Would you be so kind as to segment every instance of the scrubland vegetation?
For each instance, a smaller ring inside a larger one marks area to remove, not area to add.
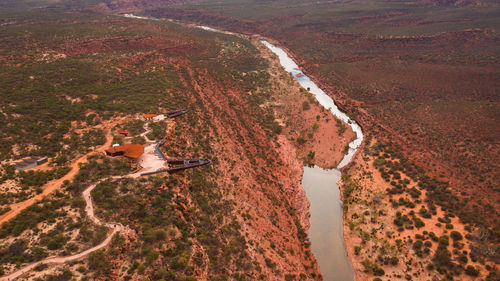
[[[420,160],[425,168],[460,182],[459,191],[474,190],[480,184],[485,201],[493,191],[498,193],[499,161],[497,121],[499,108],[497,91],[499,87],[498,30],[500,23],[497,17],[500,7],[495,1],[413,1],[399,2],[379,0],[375,1],[358,0],[354,1],[275,1],[258,4],[248,1],[218,3],[211,1],[165,8],[158,8],[142,11],[154,16],[196,21],[230,30],[265,35],[283,44],[299,59],[307,72],[334,95],[338,103],[368,130],[380,130],[380,134],[406,145],[406,150],[416,152],[411,156]]]
[[[366,259],[361,263],[367,275],[402,278],[409,280],[423,280],[434,277],[446,280],[461,280],[480,275],[486,280],[496,280],[499,274],[497,266],[498,262],[498,242],[500,238],[500,229],[486,220],[478,207],[468,208],[467,203],[470,199],[458,196],[451,192],[452,186],[447,182],[441,181],[428,175],[425,170],[404,156],[397,145],[389,143],[372,142],[369,137],[367,145],[361,155],[369,165],[360,162],[351,167],[343,177],[342,185],[346,222],[351,233],[357,237],[347,239],[355,244],[352,251],[356,257],[371,255],[377,259]],[[402,262],[406,263],[406,269],[395,267]]]
[[[48,180],[58,177],[74,159],[105,143],[104,123],[139,114],[185,108],[190,112],[175,120],[149,124],[148,139],[165,139],[164,153],[171,157],[208,157],[212,159],[211,166],[172,175],[138,178],[111,178],[131,173],[137,164],[124,159],[111,159],[99,154],[89,157],[74,178],[44,200],[29,207],[0,227],[0,262],[4,273],[49,256],[66,256],[81,252],[101,242],[109,234],[108,228],[94,225],[86,216],[82,190],[98,182],[92,193],[97,215],[103,221],[124,224],[131,232],[117,234],[107,248],[92,253],[85,258],[62,265],[41,265],[29,274],[37,280],[68,280],[75,278],[90,280],[98,276],[111,279],[194,280],[210,276],[211,280],[264,280],[270,276],[277,280],[318,279],[316,265],[308,247],[309,243],[296,209],[289,199],[294,190],[283,184],[283,179],[289,180],[288,167],[281,160],[276,140],[282,129],[275,120],[273,108],[268,106],[271,96],[267,61],[258,58],[259,51],[246,39],[189,28],[165,22],[142,21],[86,12],[67,12],[61,17],[59,7],[52,11],[39,12],[0,8],[0,15],[8,25],[0,31],[3,40],[0,46],[2,92],[0,120],[6,129],[0,133],[3,160],[17,159],[25,155],[46,155],[52,157],[51,170],[15,173],[10,165],[4,165],[0,177],[35,191]],[[143,121],[127,121],[114,127],[128,130],[134,142],[142,142]],[[166,126],[175,121],[172,134],[166,135]],[[270,174],[266,164],[277,168]],[[250,208],[247,204],[259,204],[260,208]],[[116,142],[124,142],[123,138],[115,137]]]
[[[374,135],[382,144],[377,155],[367,151],[368,157],[387,186],[379,197],[388,197],[392,200],[387,202],[394,210],[389,216],[396,233],[423,231],[430,227],[438,227],[449,233],[435,237],[449,237],[452,231],[457,231],[464,237],[468,234],[470,239],[449,239],[449,244],[431,247],[424,244],[430,240],[421,237],[415,246],[410,245],[421,262],[430,264],[425,271],[446,279],[458,279],[479,274],[480,278],[497,280],[498,252],[499,211],[499,134],[498,125],[499,99],[497,93],[500,86],[498,51],[499,5],[494,1],[361,1],[274,1],[257,3],[253,1],[192,3],[173,7],[145,9],[143,13],[155,16],[194,21],[228,30],[266,36],[286,47],[308,74],[334,97],[338,104],[363,126],[364,131]],[[343,191],[346,197],[356,193],[357,186],[353,178],[368,176],[359,171],[349,171],[351,178],[344,178]],[[384,275],[379,268],[384,268],[373,260],[364,261],[365,269],[375,275]],[[375,223],[378,216],[371,213],[350,226]],[[360,263],[374,253],[358,250],[354,259]],[[407,275],[391,270],[391,278],[423,278],[411,274]],[[469,231],[465,232],[456,230],[454,223],[458,217]],[[370,230],[357,234],[364,241],[370,237]],[[305,134],[296,140],[299,144],[307,141]],[[364,206],[362,202],[356,201],[347,207]],[[434,216],[442,210],[443,214],[438,219]],[[308,105],[305,101],[301,106],[307,111]]]
[[[101,156],[96,156],[89,159],[89,162],[83,165],[72,183],[66,183],[62,189],[49,198],[28,207],[13,219],[3,224],[0,229],[0,238],[3,239],[0,247],[2,252],[2,273],[12,265],[21,265],[40,260],[49,256],[60,255],[65,256],[73,254],[99,244],[106,237],[108,230],[104,227],[94,225],[87,217],[84,211],[85,203],[79,196],[82,189],[100,177],[112,175],[120,175],[130,171],[130,166],[126,160],[120,160],[116,159],[110,160]],[[4,243],[7,239],[16,237],[13,243]]]
[[[0,128],[0,183],[17,187],[0,195],[0,213],[8,212],[10,203],[22,201],[38,193],[45,182],[63,175],[71,161],[105,142],[103,123],[121,116],[183,108],[190,111],[177,122],[172,136],[166,136],[161,124],[154,124],[148,139],[166,138],[165,153],[173,157],[212,157],[212,166],[176,175],[102,181],[93,192],[98,217],[127,225],[135,235],[116,234],[109,248],[91,253],[87,258],[61,266],[40,266],[34,270],[47,280],[93,279],[96,275],[122,279],[193,280],[210,276],[213,280],[318,279],[307,236],[293,202],[286,164],[280,159],[276,139],[283,129],[275,120],[267,62],[257,58],[258,50],[246,39],[181,27],[170,23],[133,20],[88,11],[103,2],[93,1],[39,1],[38,5],[52,9],[34,9],[28,1],[5,1],[0,4]],[[362,154],[364,162],[345,172],[342,188],[347,227],[354,233],[353,258],[372,280],[438,278],[447,280],[471,278],[498,280],[498,190],[498,80],[498,2],[486,0],[466,2],[478,5],[463,6],[457,1],[348,1],[275,1],[260,3],[246,1],[207,3],[163,8],[156,2],[141,12],[149,15],[195,21],[240,32],[258,33],[276,40],[289,49],[309,74],[332,94],[342,108],[381,142],[367,144]],[[125,175],[135,167],[126,161],[114,161],[97,156],[84,165],[76,177],[53,195],[30,207],[0,228],[0,261],[3,271],[52,255],[69,255],[98,244],[108,231],[92,224],[85,216],[81,193],[88,185],[113,175]],[[54,167],[47,171],[15,173],[9,161],[26,156],[50,156]],[[142,143],[143,124],[135,121],[118,125],[132,133],[134,143]],[[306,127],[294,141],[300,146],[310,142],[317,130],[314,125]],[[296,104],[301,111],[311,111],[311,101]],[[318,158],[316,152],[310,149],[305,162]],[[342,137],[346,129],[340,122],[337,134]],[[268,166],[273,166],[278,172],[269,175]],[[106,5],[117,8],[121,1]]]

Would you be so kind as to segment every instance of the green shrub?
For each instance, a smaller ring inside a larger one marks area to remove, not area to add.
[[[131,141],[131,143],[136,144],[144,144],[146,143],[146,139],[144,137],[140,136],[135,136]]]
[[[385,272],[382,268],[378,267],[373,270],[373,274],[376,276],[382,276],[386,273]]]
[[[474,276],[475,277],[479,275],[479,270],[477,270],[474,266],[470,265],[468,265],[465,270],[465,273],[470,276]]]
[[[86,269],[85,268],[83,265],[80,265],[77,269],[78,272],[83,273],[84,273]]]
[[[107,256],[102,249],[94,252],[90,253],[87,259],[88,261],[88,265],[90,269],[99,272],[106,272],[110,267],[110,262]]]
[[[354,251],[355,255],[359,255],[360,252],[362,248],[361,246],[354,246]]]
[[[137,270],[139,274],[143,274],[145,272],[146,266],[144,264],[140,264],[137,266]]]
[[[413,249],[416,250],[420,250],[422,248],[423,244],[422,240],[416,240],[413,244]]]
[[[304,101],[302,104],[302,108],[303,110],[307,110],[310,109],[310,105],[308,101]]]
[[[66,239],[62,233],[58,233],[60,234],[53,235],[53,236],[46,244],[48,249],[53,250],[59,249],[63,247],[65,245],[66,241]]]
[[[442,236],[440,236],[439,239],[439,245],[442,246],[448,246],[449,244],[449,240],[448,236],[444,235]]]
[[[463,238],[460,232],[456,231],[452,231],[450,234],[450,236],[453,240],[458,241],[463,239]]]
[[[307,157],[308,160],[313,160],[315,156],[315,151],[309,151]]]
[[[297,143],[301,145],[305,143],[306,141],[304,137],[300,136],[297,138]]]
[[[425,225],[425,223],[420,219],[415,217],[414,220],[415,227],[420,228],[424,227]]]
[[[433,258],[434,263],[439,267],[449,267],[451,263],[451,254],[446,247],[440,245],[437,249]]]

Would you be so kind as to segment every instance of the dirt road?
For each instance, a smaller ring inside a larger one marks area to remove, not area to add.
[[[59,264],[79,259],[91,253],[107,246],[111,241],[114,234],[118,232],[127,232],[122,224],[110,223],[103,224],[95,215],[91,195],[92,191],[102,180],[97,183],[90,186],[82,192],[82,196],[86,203],[86,212],[89,218],[97,225],[103,225],[111,229],[112,231],[105,240],[98,245],[75,255],[64,257],[49,257],[45,259],[28,265],[6,276],[0,278],[0,281],[8,281],[13,280],[32,270],[37,266],[41,264]],[[95,153],[103,151],[110,146],[113,138],[109,130],[106,139],[106,143],[93,152],[88,153],[75,161],[71,166],[71,171],[62,178],[48,183],[44,187],[43,193],[23,202],[11,205],[11,209],[18,204],[18,208],[7,213],[1,220],[2,223],[12,218],[24,209],[51,192],[60,187],[65,180],[70,180],[79,170],[79,164],[85,162],[89,156]],[[119,176],[111,177],[114,179],[118,179],[126,177],[130,177],[137,178],[144,169],[148,170],[156,170],[163,167],[165,162],[157,157],[154,153],[155,143],[150,141],[146,149],[146,153],[141,156],[139,162],[146,167],[139,172],[123,176]],[[144,135],[150,131],[148,127]]]
[[[123,225],[110,223],[109,224],[105,224],[105,226],[113,230],[109,236],[102,242],[100,244],[80,253],[71,256],[63,257],[50,257],[43,260],[28,265],[19,270],[14,272],[7,276],[0,278],[0,281],[4,281],[13,280],[30,271],[40,264],[47,264],[54,263],[59,264],[74,260],[79,259],[89,254],[106,246],[110,243],[112,238],[115,233],[124,231]],[[86,203],[86,210],[87,214],[91,220],[95,223],[99,225],[103,225],[103,223],[94,215],[94,211],[91,196],[90,197],[91,191],[98,185],[96,184],[89,186],[84,192],[83,190],[82,196]],[[113,177],[116,178],[122,178],[120,177]]]
[[[38,194],[35,196],[27,200],[9,205],[11,210],[1,216],[0,217],[0,225],[17,216],[20,212],[38,201],[42,200],[44,196],[46,196],[57,189],[60,188],[65,180],[70,180],[78,173],[79,169],[79,164],[86,162],[88,157],[98,152],[103,152],[105,149],[110,147],[113,138],[110,132],[108,131],[105,144],[100,147],[94,151],[88,153],[78,159],[70,165],[71,170],[64,176],[62,178],[50,181],[42,187],[42,193]]]

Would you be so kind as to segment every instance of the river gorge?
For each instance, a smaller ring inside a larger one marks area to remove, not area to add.
[[[320,267],[321,273],[325,281],[344,280],[354,280],[354,273],[346,251],[343,235],[343,211],[340,191],[338,183],[341,179],[341,169],[350,162],[363,140],[363,133],[361,127],[346,114],[338,108],[332,98],[328,95],[302,71],[292,58],[281,48],[276,46],[265,40],[259,41],[279,58],[280,65],[297,80],[301,87],[312,93],[320,105],[332,113],[336,117],[349,125],[355,134],[355,138],[351,139],[346,153],[336,168],[327,170],[314,166],[305,166],[302,178],[302,184],[310,204],[309,210],[310,214],[310,227],[308,232],[312,251]],[[211,32],[238,35],[234,33],[219,30],[206,26],[192,26]],[[158,20],[158,19],[128,14],[124,17],[151,20]]]
[[[265,40],[260,41],[275,54],[277,55],[283,68],[297,79],[300,85],[313,94],[318,102],[338,118],[350,125],[356,135],[355,139],[350,142],[348,151],[336,169],[326,170],[319,167],[304,167],[302,185],[306,192],[307,197],[310,203],[310,221],[309,238],[311,242],[312,251],[318,262],[324,281],[345,280],[354,280],[354,274],[345,249],[342,228],[343,221],[342,204],[338,183],[341,178],[340,170],[350,162],[363,140],[363,134],[360,126],[337,107],[332,99],[307,76],[299,68],[283,49],[277,47]]]

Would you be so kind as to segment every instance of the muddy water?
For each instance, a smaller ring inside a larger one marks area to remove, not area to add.
[[[279,57],[280,63],[286,71],[292,74],[302,87],[310,91],[315,97],[319,103],[337,117],[350,125],[356,136],[349,144],[348,152],[341,161],[336,169],[326,170],[316,167],[304,167],[302,185],[310,202],[310,224],[309,235],[312,251],[318,262],[324,281],[349,281],[354,280],[354,274],[349,260],[346,253],[342,230],[342,205],[338,183],[341,177],[340,169],[349,163],[363,140],[363,134],[360,126],[337,107],[332,99],[308,77],[300,70],[298,66],[287,54],[284,50],[262,39],[263,44]],[[204,26],[194,26],[207,31],[228,34],[232,33]],[[150,19],[131,15],[124,15],[127,17],[143,19]]]
[[[300,70],[298,66],[287,54],[283,49],[279,48],[264,40],[261,40],[263,44],[279,57],[280,63],[286,71],[292,74],[297,80],[302,87],[310,91],[324,108],[330,110],[336,117],[349,124],[356,135],[355,139],[349,143],[349,150],[336,169],[340,169],[349,163],[363,139],[363,134],[360,126],[355,121],[350,119],[347,115],[338,108],[331,97],[329,96],[321,89],[307,76]]]
[[[304,171],[302,183],[310,203],[310,221],[309,238],[311,242],[311,249],[320,266],[320,270],[325,281],[330,281],[337,280],[342,281],[353,280],[353,273],[352,268],[346,253],[343,237],[342,228],[342,205],[340,199],[339,189],[336,183],[340,176],[340,171],[336,170],[324,170],[318,167],[304,167]]]
[[[310,223],[309,236],[312,251],[318,262],[324,281],[343,281],[354,280],[354,274],[349,260],[346,253],[342,230],[342,205],[339,188],[337,184],[341,177],[340,169],[349,163],[363,140],[363,134],[360,126],[337,107],[332,99],[299,69],[297,65],[287,54],[284,50],[264,40],[261,42],[278,56],[281,64],[285,70],[294,76],[302,87],[310,91],[321,105],[332,112],[338,118],[349,124],[356,134],[356,138],[349,143],[349,150],[336,169],[324,170],[318,167],[304,167],[302,185],[310,202]]]

